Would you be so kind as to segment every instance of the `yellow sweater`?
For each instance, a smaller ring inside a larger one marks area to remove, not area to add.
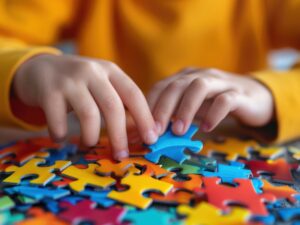
[[[228,1],[210,0],[77,0],[1,0],[0,5],[0,125],[19,126],[29,129],[36,129],[43,125],[41,121],[35,123],[34,113],[29,114],[28,118],[17,116],[12,107],[14,100],[10,93],[11,85],[14,73],[20,64],[33,55],[44,53],[61,54],[54,48],[48,47],[67,37],[76,41],[79,53],[83,55],[111,60],[120,65],[136,82],[145,92],[155,82],[187,66],[212,67],[242,74],[253,74],[271,89],[275,98],[277,126],[277,141],[286,141],[300,136],[300,69],[298,68],[285,72],[267,71],[266,56],[270,49],[285,47],[300,48],[300,0],[234,0]],[[23,107],[14,106],[19,109]]]

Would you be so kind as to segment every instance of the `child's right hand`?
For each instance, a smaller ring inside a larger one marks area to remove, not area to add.
[[[51,136],[54,140],[63,140],[67,133],[67,112],[74,110],[80,121],[82,142],[87,146],[91,146],[96,144],[99,138],[101,117],[100,111],[103,115],[114,152],[114,156],[117,160],[128,156],[128,149],[126,128],[125,105],[135,122],[143,141],[148,144],[154,143],[158,137],[154,121],[147,103],[144,96],[141,91],[133,81],[117,66],[111,62],[82,57],[65,55],[59,56],[45,54],[37,56],[27,61],[18,69],[13,82],[13,88],[15,93],[20,100],[27,105],[41,107],[45,114],[47,120],[49,132]]]

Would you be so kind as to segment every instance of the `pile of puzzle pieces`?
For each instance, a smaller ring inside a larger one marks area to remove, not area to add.
[[[124,225],[134,224],[141,225],[155,224],[166,225],[171,224],[204,225],[227,224],[268,224],[285,224],[300,225],[300,186],[299,149],[295,146],[286,147],[270,146],[263,146],[252,140],[233,139],[209,140],[203,142],[192,139],[198,128],[193,124],[184,136],[174,136],[170,129],[154,144],[149,146],[135,145],[130,146],[130,157],[119,162],[113,161],[109,141],[103,137],[98,145],[89,149],[80,147],[76,138],[62,145],[58,145],[43,137],[10,143],[0,146],[0,225],[15,224],[21,225],[42,224],[60,225],[73,224],[84,224],[105,225],[109,224]]]

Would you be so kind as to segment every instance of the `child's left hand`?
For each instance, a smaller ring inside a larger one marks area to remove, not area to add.
[[[180,135],[184,134],[192,122],[194,118],[200,119],[202,131],[208,132],[214,129],[229,113],[246,125],[259,127],[267,124],[273,119],[274,109],[273,96],[268,88],[258,81],[250,77],[241,76],[214,69],[200,69],[188,68],[166,79],[159,82],[153,87],[148,96],[148,101],[156,123],[160,125],[160,135],[164,132],[171,118],[173,122],[172,130],[175,134]]]

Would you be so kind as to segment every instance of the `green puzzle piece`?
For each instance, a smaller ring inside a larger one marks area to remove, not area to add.
[[[185,162],[184,162],[181,164],[180,164],[175,161],[165,157],[161,157],[159,163],[159,164],[163,166],[161,167],[169,171],[176,170],[176,169],[180,169],[180,173],[184,175],[189,174],[199,174],[200,168],[196,166],[185,164]]]
[[[14,201],[8,196],[2,196],[0,199],[0,211],[3,211],[8,210],[14,207],[15,205]]]

